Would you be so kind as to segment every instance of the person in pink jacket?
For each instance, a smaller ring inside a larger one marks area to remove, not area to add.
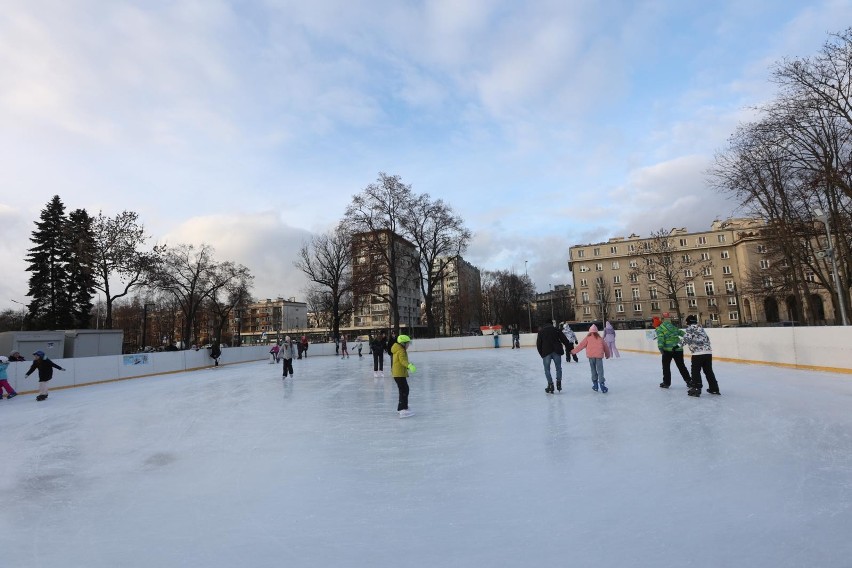
[[[591,371],[591,377],[593,384],[593,390],[603,393],[608,393],[608,388],[605,384],[605,380],[603,364],[603,358],[610,359],[610,353],[609,348],[603,338],[599,335],[597,326],[593,324],[589,329],[587,336],[570,352],[576,354],[585,349],[589,360]]]

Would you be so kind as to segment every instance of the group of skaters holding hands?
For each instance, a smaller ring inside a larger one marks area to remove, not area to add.
[[[615,344],[616,333],[611,323],[607,320],[602,337],[595,323],[591,325],[585,338],[580,342],[568,324],[562,324],[558,330],[549,320],[542,324],[537,336],[536,347],[542,359],[547,385],[544,392],[551,394],[562,390],[562,371],[561,356],[566,355],[566,362],[578,361],[577,354],[585,349],[590,365],[592,389],[603,394],[608,393],[602,360],[621,356]],[[712,367],[712,351],[709,337],[694,315],[686,317],[687,328],[682,331],[671,322],[669,313],[663,313],[663,319],[656,329],[657,344],[662,357],[663,382],[658,386],[668,389],[671,384],[670,364],[673,360],[687,386],[689,396],[698,397],[702,390],[701,372],[706,375],[708,386],[707,392],[716,395],[721,394]],[[687,371],[684,361],[683,345],[689,347],[692,354],[691,363],[691,373]],[[555,385],[551,371],[551,365],[555,366]]]

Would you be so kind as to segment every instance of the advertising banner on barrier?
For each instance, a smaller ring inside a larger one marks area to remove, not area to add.
[[[123,363],[125,366],[142,365],[146,365],[150,363],[150,359],[149,354],[141,354],[123,355]]]

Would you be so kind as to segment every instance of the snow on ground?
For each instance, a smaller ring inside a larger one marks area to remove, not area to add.
[[[610,393],[592,392],[586,359],[567,365],[564,393],[546,396],[541,361],[533,348],[411,353],[419,371],[411,378],[413,418],[401,420],[395,415],[397,390],[392,378],[373,379],[370,359],[318,357],[294,361],[296,377],[282,382],[280,367],[258,362],[51,392],[44,404],[29,395],[0,403],[0,565],[12,567],[128,567],[469,566],[842,567],[852,563],[852,376],[716,362],[722,397],[690,398],[675,371],[671,390],[661,390],[658,357],[629,353],[605,363]]]

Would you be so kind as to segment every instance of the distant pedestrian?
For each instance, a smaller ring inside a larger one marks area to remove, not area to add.
[[[385,350],[387,347],[387,341],[385,333],[381,332],[379,335],[373,338],[370,347],[373,357],[374,373],[374,377],[384,376],[383,369],[383,365]]]
[[[662,314],[664,319],[657,328],[656,332],[658,348],[662,356],[662,361],[663,381],[659,386],[668,390],[671,384],[671,373],[670,366],[673,359],[676,366],[687,386],[691,387],[691,379],[684,363],[684,356],[680,339],[685,333],[672,324],[670,320],[670,314],[667,312]]]
[[[512,330],[512,345],[513,345],[512,349],[520,349],[520,337],[519,328],[516,324]]]
[[[309,346],[309,342],[307,336],[303,335],[301,339],[300,344],[302,348],[302,353],[305,358],[307,357],[308,350]]]
[[[605,342],[606,342],[612,357],[620,358],[620,354],[616,346],[616,332],[610,321],[607,321],[604,328],[603,338]]]
[[[210,357],[214,359],[214,366],[219,366],[219,359],[222,353],[220,343],[218,339],[212,343],[210,354]]]
[[[340,355],[340,336],[336,335],[334,339],[335,343],[335,351],[336,355]]]
[[[563,386],[561,382],[562,376],[561,356],[565,353],[563,346],[569,350],[572,348],[564,334],[559,332],[548,319],[540,328],[538,334],[536,344],[538,352],[542,358],[547,384],[545,392],[550,394],[554,394],[554,385],[550,369],[551,363],[555,364],[556,372],[556,390],[561,391]]]
[[[53,376],[53,369],[64,371],[66,370],[56,364],[47,357],[43,351],[39,350],[33,353],[34,359],[30,368],[25,375],[27,377],[38,369],[39,381],[39,394],[36,398],[37,401],[45,401],[48,397],[48,389],[47,382],[51,380]]]
[[[9,356],[8,358],[9,362],[21,362],[25,361],[25,358],[17,351],[13,351]]]
[[[9,365],[9,358],[5,356],[0,356],[0,400],[2,400],[4,389],[7,394],[7,398],[10,399],[17,396],[17,392],[13,389],[8,381],[7,373],[7,369]]]
[[[341,359],[345,358],[349,358],[349,355],[347,342],[347,338],[344,333],[340,338],[340,349]]]
[[[610,352],[607,342],[599,335],[597,326],[592,324],[589,329],[587,336],[571,351],[573,355],[585,349],[590,365],[592,385],[593,391],[600,391],[602,393],[608,393],[608,388],[605,383],[603,360],[610,358]]]
[[[708,387],[707,392],[711,394],[720,395],[719,387],[712,366],[712,351],[710,339],[703,327],[699,325],[696,315],[689,315],[686,320],[688,326],[684,332],[682,343],[688,346],[692,354],[691,361],[691,387],[688,392],[688,396],[700,396],[702,388],[701,372],[703,371],[707,379]]]
[[[567,323],[563,323],[561,330],[565,336],[569,343],[576,346],[579,342],[576,335]],[[574,362],[578,362],[578,357],[575,353],[574,355],[569,349],[566,353],[566,362],[570,363],[572,358]]]
[[[392,345],[391,349],[393,354],[392,361],[392,374],[399,390],[398,414],[400,418],[406,418],[415,415],[410,409],[408,404],[409,388],[407,377],[416,371],[416,367],[408,360],[407,353],[407,349],[412,339],[408,335],[401,334],[396,338],[396,342]]]
[[[285,380],[288,375],[292,377],[294,375],[292,362],[293,358],[293,343],[290,337],[286,336],[279,352],[282,361],[283,377]]]

